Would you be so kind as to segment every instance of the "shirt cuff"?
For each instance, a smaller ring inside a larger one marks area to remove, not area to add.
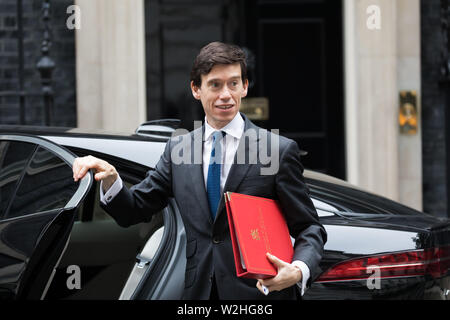
[[[304,262],[299,260],[296,260],[292,262],[292,265],[299,268],[301,270],[302,274],[302,280],[296,284],[301,288],[301,295],[303,296],[306,289],[306,285],[308,281],[310,276],[310,272],[309,268]]]
[[[105,205],[106,205],[113,200],[115,196],[119,193],[122,188],[123,184],[122,180],[119,175],[116,180],[113,184],[107,191],[105,194],[103,191],[103,181],[101,181],[100,186],[100,201]]]

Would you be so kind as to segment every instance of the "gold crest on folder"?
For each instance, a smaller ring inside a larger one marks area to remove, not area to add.
[[[260,240],[260,238],[259,234],[258,229],[252,229],[251,231],[251,235],[253,240]]]

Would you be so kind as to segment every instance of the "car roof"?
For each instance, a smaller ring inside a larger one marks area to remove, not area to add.
[[[135,133],[115,131],[100,129],[90,129],[66,127],[51,127],[39,126],[17,125],[0,125],[0,133],[15,133],[35,135],[45,135],[71,136],[75,137],[78,136],[87,136],[101,138],[109,138],[113,137],[119,139],[129,139],[149,141],[156,141],[165,142],[168,138],[165,136],[158,136],[152,137],[145,135],[139,135]]]
[[[95,129],[95,130],[75,128],[9,125],[0,125],[0,133],[19,134],[39,136],[71,149],[84,149],[88,151],[93,151],[110,155],[153,168],[155,167],[165,147],[168,137],[166,136],[154,136],[140,135],[133,133],[111,131]],[[150,146],[152,150],[147,150]]]

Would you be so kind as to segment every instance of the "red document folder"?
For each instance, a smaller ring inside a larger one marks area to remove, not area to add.
[[[277,273],[277,269],[268,259],[266,255],[267,252],[290,264],[293,256],[293,248],[287,225],[279,205],[277,201],[270,199],[236,193],[226,192],[225,199],[234,256],[237,275],[238,277],[263,279],[275,276]]]

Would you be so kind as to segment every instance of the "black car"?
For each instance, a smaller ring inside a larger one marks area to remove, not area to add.
[[[129,186],[138,182],[156,165],[167,141],[173,132],[173,120],[145,124],[132,134],[81,131],[77,129],[15,126],[0,126],[0,299],[180,299],[183,290],[186,258],[190,254],[182,221],[174,200],[149,222],[121,228],[99,205],[99,186],[90,173],[78,183],[73,182],[71,165],[76,156],[94,155],[111,163],[117,168],[125,184]],[[303,299],[448,299],[450,287],[450,221],[419,212],[392,201],[359,189],[345,182],[323,174],[305,170],[304,174],[321,222],[329,234],[320,268],[322,273],[305,293]]]

